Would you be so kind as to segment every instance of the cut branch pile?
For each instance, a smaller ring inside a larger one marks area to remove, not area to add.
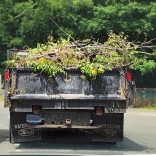
[[[155,57],[154,49],[155,47],[150,45],[152,40],[147,42],[147,41],[141,43],[137,42],[128,42],[127,40],[128,36],[126,36],[122,33],[117,35],[112,32],[109,35],[108,40],[103,44],[96,41],[92,38],[88,40],[81,42],[76,41],[70,42],[69,39],[65,40],[61,38],[58,42],[54,42],[52,37],[49,36],[48,43],[44,44],[38,44],[37,48],[31,49],[27,48],[28,54],[25,58],[16,56],[14,59],[7,62],[8,66],[19,66],[34,67],[35,70],[40,70],[46,72],[51,76],[55,76],[55,74],[60,73],[65,73],[65,69],[73,68],[80,69],[83,73],[88,75],[94,79],[96,78],[96,76],[103,73],[105,69],[122,68],[128,67],[132,69],[139,69],[143,72],[155,68],[155,63],[153,60],[153,57]],[[151,54],[152,55],[152,59],[150,59]]]

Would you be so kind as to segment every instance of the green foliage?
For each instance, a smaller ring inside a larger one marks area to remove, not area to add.
[[[156,82],[155,84],[156,76],[156,69],[152,70],[154,71],[148,71],[144,74],[142,74],[139,70],[133,71],[133,74],[136,88],[156,88]]]
[[[156,102],[151,105],[149,106],[139,106],[133,108],[136,108],[143,109],[152,110],[156,110]]]
[[[153,38],[156,30],[155,27],[156,14],[155,12],[156,6],[156,2],[153,0],[149,1],[141,0],[143,1],[115,0],[105,0],[107,1],[99,0],[57,0],[59,1],[51,0],[28,0],[30,1],[22,0],[1,0],[1,11],[0,24],[1,32],[0,37],[9,47],[12,46],[23,47],[21,46],[27,45],[31,47],[36,45],[37,42],[44,43],[46,40],[48,35],[54,36],[56,40],[59,36],[68,37],[60,28],[69,34],[80,39],[84,39],[89,37],[93,35],[98,38],[105,40],[107,38],[106,33],[113,29],[116,32],[124,32],[130,34],[130,37],[136,37],[136,33],[144,32],[149,34],[149,37]],[[61,27],[59,28],[55,23],[50,19],[52,19]]]
[[[132,67],[132,69],[139,70],[141,70],[139,71],[143,74],[147,73],[147,70],[149,72],[153,70],[153,68],[154,70],[156,66],[156,62],[152,60],[148,60],[143,58],[143,59],[138,60],[138,59],[135,61]]]
[[[4,101],[4,97],[2,96],[0,96],[0,101]]]
[[[6,55],[6,51],[2,48],[1,50],[0,48],[0,74],[4,73],[5,65],[5,61],[7,57]]]
[[[46,44],[37,44],[37,48],[27,49],[30,53],[25,57],[21,57],[17,56],[12,60],[7,61],[7,65],[10,67],[22,66],[33,67],[35,71],[42,71],[47,73],[51,77],[52,77],[59,73],[66,73],[66,69],[80,69],[83,74],[88,76],[95,80],[98,75],[103,74],[105,69],[111,70],[114,68],[124,68],[139,69],[143,73],[147,71],[147,70],[151,70],[155,68],[156,64],[153,60],[147,60],[150,58],[146,56],[152,54],[147,52],[145,47],[151,42],[147,41],[140,43],[135,42],[135,43],[127,41],[128,36],[121,33],[117,35],[111,31],[108,35],[109,37],[107,41],[102,44],[94,40],[89,40],[91,41],[85,40],[80,43],[76,41],[72,42],[71,43],[69,38],[66,40],[62,38],[55,42],[51,36]],[[85,80],[84,76],[81,78]],[[143,49],[144,46],[144,51]]]
[[[1,14],[0,19],[0,56],[4,55],[3,56],[2,62],[6,58],[3,51],[6,49],[13,48],[13,47],[22,49],[26,45],[30,47],[36,47],[37,43],[43,43],[47,42],[47,38],[49,35],[54,37],[54,40],[58,40],[61,35],[64,39],[65,38],[70,35],[75,39],[83,40],[92,36],[99,40],[101,43],[107,40],[108,36],[107,34],[111,29],[118,34],[121,32],[124,32],[129,35],[128,41],[134,40],[137,38],[142,41],[144,41],[145,34],[148,34],[148,38],[154,38],[156,33],[156,23],[155,25],[156,17],[156,4],[155,0],[145,1],[147,0],[137,0],[133,1],[127,0],[71,0],[7,0],[1,0],[0,5]],[[131,66],[132,69],[140,69],[143,73],[148,70],[155,68],[155,57],[151,57],[145,58],[140,54],[136,54],[132,57],[125,60],[131,61],[137,58],[141,58],[141,60],[135,60],[135,66]],[[145,64],[146,60],[149,60],[149,63]],[[117,56],[112,59],[119,59]],[[133,51],[129,51],[129,53],[133,53]],[[93,64],[92,66],[97,66]],[[139,65],[137,68],[137,63]],[[65,62],[63,65],[67,63]]]

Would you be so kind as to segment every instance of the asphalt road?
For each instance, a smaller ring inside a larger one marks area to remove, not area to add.
[[[40,142],[42,141],[24,143],[18,144],[10,144],[8,140],[9,130],[8,132],[9,124],[9,120],[7,119],[8,115],[8,110],[7,108],[3,108],[3,102],[0,102],[0,154],[6,154],[17,155],[22,153],[23,154],[29,154],[40,155],[44,154],[48,155],[52,154],[57,155],[112,155],[117,154],[115,155],[140,154],[155,154],[156,152],[156,111],[139,110],[129,109],[127,111],[125,118],[124,140],[122,143],[118,143],[115,145],[109,144],[93,143],[86,143],[82,144],[76,143],[66,143],[56,142],[58,143],[52,142]]]

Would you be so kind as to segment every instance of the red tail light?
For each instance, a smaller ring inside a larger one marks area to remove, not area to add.
[[[5,80],[8,81],[9,79],[9,72],[7,70],[5,73]]]
[[[128,72],[126,74],[126,79],[127,81],[131,81],[131,74],[132,73]]]

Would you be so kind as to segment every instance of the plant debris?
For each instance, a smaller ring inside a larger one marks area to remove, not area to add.
[[[55,43],[52,37],[48,37],[48,42],[44,44],[38,44],[36,48],[31,49],[27,47],[28,55],[25,57],[20,57],[16,55],[12,60],[7,61],[7,65],[10,67],[16,67],[21,66],[28,67],[32,67],[36,70],[39,70],[45,72],[50,76],[54,76],[59,73],[65,73],[66,69],[80,69],[82,73],[92,77],[92,79],[96,79],[97,75],[103,74],[105,69],[111,70],[114,68],[125,68],[127,67],[133,69],[139,69],[143,73],[147,71],[155,68],[156,64],[149,56],[156,57],[154,50],[150,51],[149,53],[147,49],[153,49],[153,46],[150,46],[152,40],[147,42],[147,41],[141,42],[143,43],[137,42],[128,42],[127,40],[128,36],[125,36],[123,32],[117,35],[110,31],[107,42],[100,43],[92,38],[81,42],[79,41],[75,41],[71,42],[69,37],[67,40],[61,38]]]

